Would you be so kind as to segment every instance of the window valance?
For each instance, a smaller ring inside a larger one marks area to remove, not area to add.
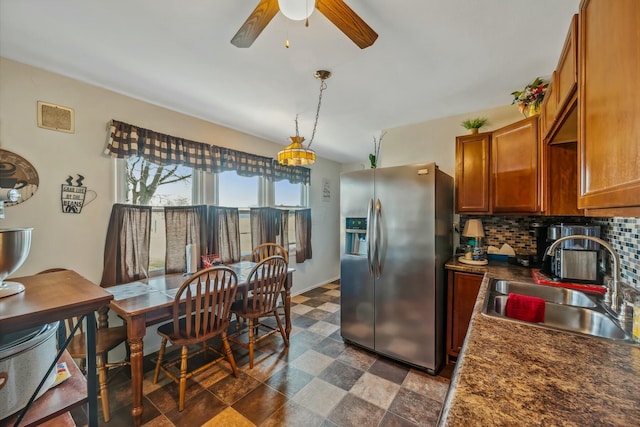
[[[234,170],[241,176],[264,176],[274,181],[286,179],[293,183],[310,184],[310,169],[302,167],[281,165],[271,158],[208,144],[160,133],[123,122],[112,120],[109,127],[109,136],[105,153],[111,157],[124,159],[138,156],[160,165],[173,165],[178,164],[211,173],[216,173]]]

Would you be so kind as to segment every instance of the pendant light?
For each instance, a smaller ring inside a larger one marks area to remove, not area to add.
[[[292,142],[278,153],[278,162],[283,165],[293,166],[310,165],[315,163],[316,157],[315,152],[310,148],[315,136],[321,104],[323,92],[326,88],[325,80],[331,76],[331,72],[324,70],[319,70],[315,72],[314,77],[320,80],[320,90],[316,115],[311,138],[306,148],[303,145],[305,138],[299,135],[298,124],[298,116],[296,115],[295,123],[296,125],[296,134],[290,138]]]

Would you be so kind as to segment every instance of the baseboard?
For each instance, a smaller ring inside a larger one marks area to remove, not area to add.
[[[294,296],[299,295],[316,288],[333,282],[340,279],[340,278],[341,277],[337,276],[334,278],[332,278],[328,280],[318,284],[313,285],[301,290],[295,290],[297,291],[291,293],[291,296]]]

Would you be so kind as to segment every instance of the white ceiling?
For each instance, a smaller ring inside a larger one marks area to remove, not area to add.
[[[372,138],[385,129],[510,104],[512,91],[521,89],[537,76],[549,76],[556,65],[573,14],[578,12],[579,0],[344,0],[348,5],[380,35],[375,43],[362,51],[316,9],[307,29],[302,22],[287,21],[279,12],[249,49],[240,49],[230,44],[231,39],[259,0],[0,0],[0,55],[285,145],[295,131],[294,118],[299,113],[300,135],[310,139],[316,109],[320,82],[312,76],[317,69],[327,69],[334,74],[327,82],[314,145],[317,155],[342,162],[355,162],[367,157],[372,148]],[[288,34],[290,49],[283,47]]]

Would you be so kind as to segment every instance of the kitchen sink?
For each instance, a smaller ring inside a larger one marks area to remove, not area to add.
[[[629,334],[624,331],[614,319],[603,307],[601,300],[594,296],[590,296],[580,291],[519,282],[491,279],[482,310],[483,315],[520,323],[534,325],[539,327],[612,340],[631,343],[633,342]],[[533,323],[507,317],[506,308],[508,293],[513,293],[545,299],[545,312],[544,321],[539,323]]]
[[[588,308],[597,306],[596,302],[589,296],[583,292],[564,288],[529,283],[501,280],[492,281],[490,292],[493,292],[507,295],[511,293],[541,298],[546,301],[554,303]]]

